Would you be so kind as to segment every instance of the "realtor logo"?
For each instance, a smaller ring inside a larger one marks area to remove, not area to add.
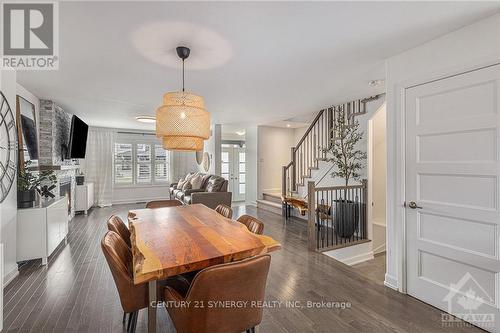
[[[483,328],[493,327],[495,324],[495,314],[488,311],[488,305],[495,307],[494,300],[489,294],[468,271],[456,284],[450,284],[449,292],[443,299],[447,304],[449,314],[442,314],[442,321],[445,326],[452,326],[452,324],[461,325],[460,319]]]
[[[2,57],[1,68],[5,69],[7,68],[19,70],[49,70],[58,69],[58,3],[54,2],[45,2],[27,3],[17,2],[13,3],[5,2],[2,5]]]

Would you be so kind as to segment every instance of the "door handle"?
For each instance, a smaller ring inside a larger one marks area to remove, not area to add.
[[[412,209],[422,209],[423,207],[417,205],[417,203],[413,201],[411,201],[410,203],[409,201],[408,207]]]

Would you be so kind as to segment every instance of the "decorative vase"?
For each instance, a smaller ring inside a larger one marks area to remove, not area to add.
[[[17,204],[18,208],[31,208],[34,206],[35,196],[35,191],[33,188],[32,190],[24,191],[18,191],[17,196]]]
[[[349,200],[345,200],[335,200],[336,206],[334,227],[336,230],[337,235],[343,238],[351,238],[358,229],[359,227],[359,203],[354,202]]]

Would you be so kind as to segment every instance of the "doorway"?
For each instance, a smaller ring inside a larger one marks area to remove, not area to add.
[[[500,325],[499,294],[500,276],[500,253],[499,183],[500,165],[498,155],[500,124],[500,90],[500,64],[407,88],[405,94],[406,139],[405,144],[405,202],[407,293],[455,316],[492,332],[498,332]],[[454,324],[456,320],[451,316],[442,316],[443,325]]]
[[[384,103],[373,115],[368,124],[368,189],[369,203],[368,216],[370,225],[369,228],[369,234],[371,234],[373,255],[383,255],[386,250],[386,162],[387,158],[386,145],[386,104]]]
[[[236,202],[245,200],[246,184],[246,171],[245,148],[246,147],[234,144],[223,144],[221,152],[221,176],[228,180],[228,191],[232,192],[232,200]]]

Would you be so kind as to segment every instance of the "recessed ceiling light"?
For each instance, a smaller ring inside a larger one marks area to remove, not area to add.
[[[290,124],[286,124],[286,127],[290,128],[292,126]]]
[[[369,86],[376,87],[374,86],[378,86],[384,83],[384,80],[383,79],[380,79],[376,80],[372,80],[368,82]]]
[[[152,116],[138,116],[134,118],[139,122],[146,123],[155,123],[156,121],[156,117]]]
[[[244,131],[236,131],[236,134],[240,136],[242,136],[246,134],[246,132]]]

